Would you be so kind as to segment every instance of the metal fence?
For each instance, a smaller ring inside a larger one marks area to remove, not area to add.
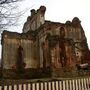
[[[9,84],[7,83],[6,85],[2,85],[0,86],[0,90],[90,90],[90,77],[88,78],[84,78],[70,79],[63,79],[51,80],[41,81],[33,82],[35,81],[31,82],[23,83],[13,84],[15,83]]]

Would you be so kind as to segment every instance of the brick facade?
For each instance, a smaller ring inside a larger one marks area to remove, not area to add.
[[[66,23],[62,23],[49,21],[45,20],[45,15],[46,7],[42,6],[37,10],[32,9],[31,12],[31,16],[28,17],[26,23],[24,24],[23,31],[21,34],[14,32],[4,31],[2,35],[2,59],[3,75],[6,77],[7,72],[6,71],[11,71],[14,73],[18,71],[17,69],[24,69],[24,73],[26,69],[28,72],[32,71],[33,69],[40,72],[41,73],[45,72],[47,74],[48,71],[50,71],[49,76],[60,76],[60,73],[67,72],[71,72],[76,70],[76,64],[89,63],[90,58],[89,60],[88,56],[90,55],[87,55],[87,60],[85,60],[85,57],[87,53],[90,54],[90,52],[88,48],[87,41],[84,31],[81,25],[81,21],[76,17],[71,21],[66,21]],[[8,74],[12,75],[16,75],[14,74],[12,74],[8,73]],[[13,71],[14,69],[15,71],[15,72]],[[46,70],[47,72],[44,71]],[[28,70],[29,68],[29,71]],[[5,73],[4,71],[5,70]],[[35,75],[35,72],[34,73]]]

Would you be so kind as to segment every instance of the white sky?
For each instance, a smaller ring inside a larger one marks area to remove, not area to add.
[[[19,3],[20,10],[23,10],[27,9],[27,11],[23,17],[22,16],[21,21],[23,21],[23,22],[20,26],[10,31],[14,31],[21,32],[22,30],[23,23],[26,21],[27,18],[30,14],[30,10],[33,9],[37,9],[42,5],[46,6],[46,8],[47,10],[46,9],[45,19],[48,20],[59,22],[63,23],[67,21],[67,20],[71,20],[75,17],[79,17],[79,18],[81,21],[81,23],[84,29],[87,39],[89,47],[90,49],[90,37],[89,33],[90,35],[90,30],[89,30],[90,28],[90,24],[89,26],[90,22],[90,11],[89,13],[90,9],[90,0],[22,0],[24,1]]]

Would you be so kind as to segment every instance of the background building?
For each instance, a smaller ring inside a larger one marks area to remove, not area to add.
[[[27,19],[27,21],[24,25],[22,34],[14,32],[4,31],[2,35],[2,64],[3,76],[7,78],[12,76],[13,78],[17,77],[18,73],[23,77],[27,76],[27,77],[31,78],[44,77],[55,77],[62,76],[64,72],[71,72],[69,73],[76,71],[76,65],[87,63],[89,64],[90,62],[89,56],[90,52],[88,48],[87,41],[85,36],[84,31],[80,23],[81,21],[76,17],[71,21],[66,21],[66,23],[62,23],[49,21],[45,20],[45,15],[46,7],[42,6],[37,10],[32,9],[31,12],[31,17],[30,15]]]

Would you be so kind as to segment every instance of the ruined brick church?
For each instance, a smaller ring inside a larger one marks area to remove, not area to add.
[[[23,28],[23,32],[21,33],[14,32],[4,31],[2,35],[2,66],[3,76],[6,77],[10,77],[16,75],[18,71],[23,73],[23,75],[34,77],[34,75],[38,76],[42,75],[42,77],[44,77],[43,73],[45,73],[46,76],[59,76],[63,74],[63,72],[71,72],[76,70],[76,64],[86,63],[90,63],[89,54],[90,52],[88,48],[87,41],[84,31],[81,25],[81,21],[76,17],[71,21],[66,21],[66,23],[53,22],[51,21],[45,20],[45,15],[46,7],[42,6],[37,10],[33,9],[31,11],[31,16],[28,16],[27,20],[24,25]]]

